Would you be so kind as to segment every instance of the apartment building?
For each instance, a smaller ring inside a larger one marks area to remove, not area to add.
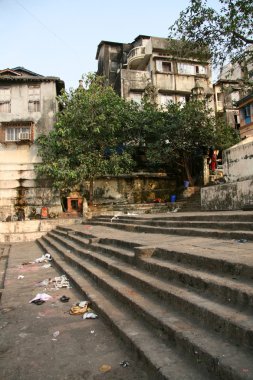
[[[96,57],[98,61],[98,74],[104,75],[108,79],[108,83],[125,99],[140,102],[145,89],[149,85],[155,86],[156,92],[156,103],[164,107],[169,101],[185,103],[192,96],[209,100],[209,106],[213,106],[213,90],[211,82],[211,70],[209,62],[207,59],[201,61],[195,58],[184,58],[172,51],[170,41],[166,38],[138,35],[132,43],[121,43],[106,41],[101,41],[98,46]]]
[[[52,128],[55,121],[57,109],[57,102],[56,97],[64,87],[64,82],[57,77],[43,76],[21,67],[15,67],[17,68],[0,70],[0,220],[5,220],[7,216],[11,217],[21,211],[25,217],[29,215],[32,207],[39,206],[46,203],[46,198],[48,198],[48,189],[36,183],[36,176],[34,170],[34,166],[40,161],[34,141],[39,134],[46,133]]]

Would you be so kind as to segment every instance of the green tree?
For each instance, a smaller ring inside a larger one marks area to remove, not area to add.
[[[217,10],[208,6],[207,0],[191,0],[189,5],[185,10],[181,12],[178,19],[169,29],[169,38],[177,38],[181,39],[185,42],[189,42],[199,47],[208,46],[212,55],[213,63],[216,67],[222,67],[225,61],[230,61],[245,65],[245,61],[253,60],[253,50],[248,48],[253,44],[253,4],[252,0],[219,0],[220,5]]]
[[[169,103],[165,111],[160,113],[163,119],[163,122],[158,123],[155,129],[146,130],[146,136],[147,156],[150,161],[165,164],[169,164],[173,163],[174,167],[183,171],[192,185],[194,184],[194,180],[192,172],[193,164],[196,160],[202,160],[203,156],[209,147],[218,144],[219,148],[228,147],[223,144],[224,138],[232,145],[239,140],[233,129],[221,120],[217,121],[211,110],[207,109],[205,102],[197,101],[189,101],[185,105],[179,104]]]
[[[90,180],[90,203],[92,203],[93,187],[94,179],[99,176],[112,174],[116,175],[128,172],[133,164],[131,156],[123,145],[128,139],[127,135],[129,118],[130,106],[114,92],[112,88],[106,85],[105,78],[90,74],[85,77],[85,88],[80,88],[63,93],[59,98],[59,103],[63,110],[58,115],[57,122],[48,135],[40,135],[36,141],[42,161],[37,170],[38,176],[44,176],[52,180],[54,188],[60,190],[61,194],[66,194],[76,188],[80,188],[85,180]]]

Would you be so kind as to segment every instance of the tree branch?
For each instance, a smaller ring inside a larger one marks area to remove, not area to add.
[[[246,43],[248,44],[252,44],[253,43],[253,39],[251,39],[247,38],[235,31],[234,30],[233,34],[236,38],[240,39]]]

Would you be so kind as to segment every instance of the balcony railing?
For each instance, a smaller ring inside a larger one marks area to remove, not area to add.
[[[136,47],[132,49],[129,53],[127,59],[128,57],[128,60],[132,59],[132,58],[141,56],[145,55],[145,47],[141,46],[140,47]]]

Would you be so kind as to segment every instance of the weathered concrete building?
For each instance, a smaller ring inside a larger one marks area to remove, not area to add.
[[[140,35],[131,43],[121,43],[105,41],[101,41],[98,47],[96,57],[98,61],[98,73],[106,76],[110,85],[125,99],[140,102],[145,89],[149,85],[154,86],[157,92],[156,99],[157,104],[163,106],[170,101],[183,103],[189,100],[192,93],[200,91],[210,102],[209,107],[213,102],[213,91],[211,81],[211,68],[208,60],[201,61],[193,58],[183,58],[176,55],[174,50],[171,49],[170,41],[166,38],[162,38]]]
[[[32,207],[40,206],[48,202],[50,197],[51,204],[55,202],[51,198],[51,193],[45,185],[38,185],[35,180],[34,166],[40,161],[34,141],[39,134],[47,132],[52,128],[55,121],[57,109],[57,102],[56,97],[64,87],[64,82],[58,78],[40,75],[21,67],[17,67],[13,69],[0,70],[0,220],[5,220],[7,216],[12,216],[21,211],[28,217]]]
[[[240,134],[242,138],[253,136],[253,93],[252,93],[247,96],[240,99],[240,100],[237,104],[239,109],[240,115]]]
[[[224,66],[220,74],[218,79],[214,85],[214,94],[215,112],[218,114],[224,114],[228,123],[236,129],[240,130],[240,124],[241,118],[239,112],[238,101],[243,98],[248,94],[249,88],[247,84],[248,81],[253,78],[253,64],[250,59],[247,62],[237,63],[234,64],[230,63]],[[244,131],[240,131],[241,137],[245,137]]]

